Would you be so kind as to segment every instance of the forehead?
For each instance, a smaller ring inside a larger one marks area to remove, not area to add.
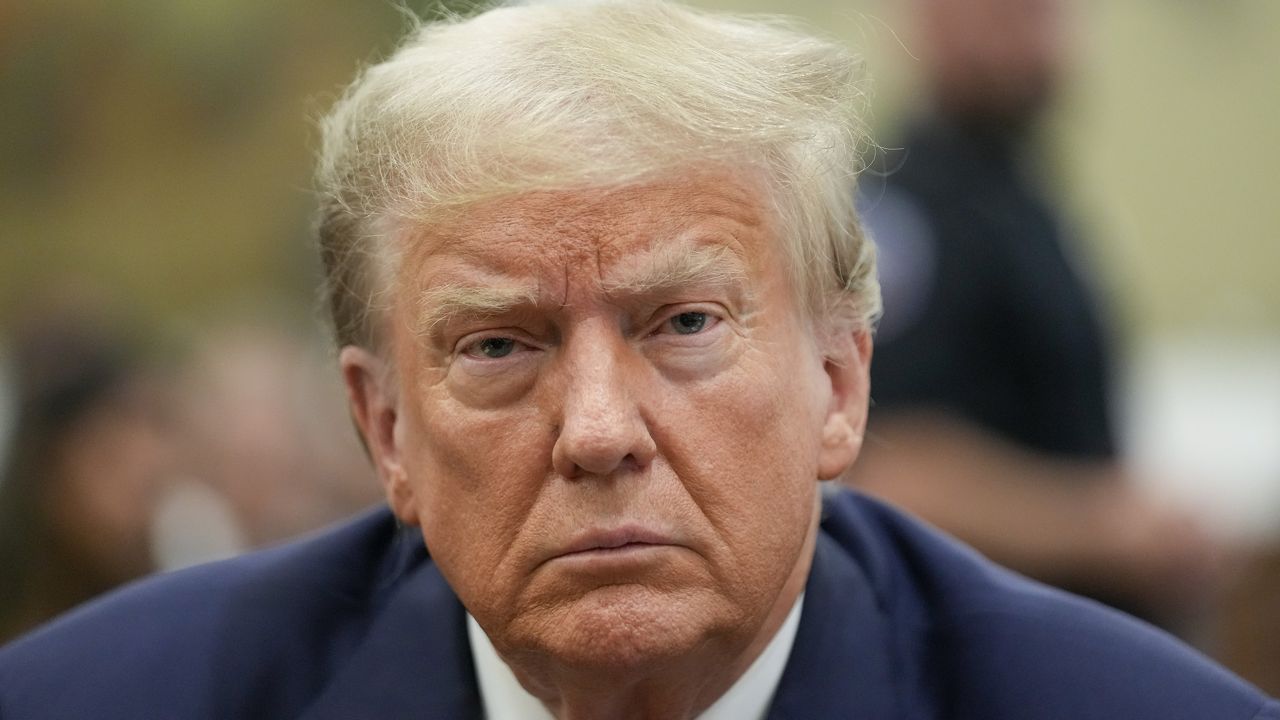
[[[454,282],[456,275],[480,275],[539,277],[541,287],[561,277],[565,286],[590,277],[602,282],[610,275],[641,269],[652,260],[707,246],[721,246],[745,265],[757,265],[773,253],[774,224],[762,183],[753,175],[734,176],[727,173],[691,173],[677,177],[624,187],[532,192],[485,202],[472,207],[446,225],[411,237],[402,268],[410,276],[429,283]]]

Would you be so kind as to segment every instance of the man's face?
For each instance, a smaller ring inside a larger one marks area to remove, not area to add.
[[[742,646],[776,609],[782,588],[802,585],[816,523],[816,479],[833,474],[825,445],[837,404],[829,365],[795,297],[760,187],[727,172],[607,191],[541,192],[481,204],[445,230],[407,237],[391,322],[398,390],[387,452],[376,451],[393,507],[404,521],[419,524],[432,557],[463,602],[507,658],[551,657],[570,666],[631,668],[689,652],[706,642]],[[860,383],[854,405],[865,405],[865,383]]]

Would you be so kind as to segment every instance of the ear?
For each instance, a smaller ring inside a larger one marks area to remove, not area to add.
[[[402,462],[402,417],[399,411],[399,394],[395,379],[387,362],[374,353],[358,346],[345,346],[339,353],[339,363],[352,415],[382,483],[389,505],[398,518],[407,525],[416,525],[418,520],[413,490]]]
[[[839,476],[853,464],[861,450],[866,424],[869,390],[869,371],[872,349],[871,335],[868,329],[860,328],[840,335],[834,339],[823,361],[832,392],[823,427],[819,464],[819,480],[830,480]]]

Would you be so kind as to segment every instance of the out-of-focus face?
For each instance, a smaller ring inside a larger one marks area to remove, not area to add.
[[[402,519],[420,525],[432,557],[472,614],[507,658],[548,656],[571,666],[631,668],[689,652],[707,641],[740,648],[776,609],[782,588],[802,585],[817,518],[816,481],[844,470],[865,403],[865,381],[853,383],[853,420],[842,414],[846,382],[836,381],[792,290],[762,192],[740,172],[702,175],[619,190],[533,193],[477,206],[448,229],[410,239],[394,301],[391,334],[398,387],[393,419],[371,442],[393,506]],[[852,358],[857,376],[865,379],[865,354]]]
[[[148,573],[154,568],[150,539],[150,523],[158,498],[173,471],[176,457],[172,442],[159,418],[154,388],[126,384],[114,398],[89,411],[75,423],[61,443],[56,466],[57,482],[50,511],[59,541],[66,544],[64,549],[78,564],[75,571],[92,575],[81,579],[106,588]]]
[[[921,52],[925,60],[925,67],[940,101],[956,111],[1017,121],[1032,116],[1047,103],[1055,91],[1067,62],[1069,41],[1068,15],[1071,5],[1065,0],[916,0],[917,23],[923,35]]]

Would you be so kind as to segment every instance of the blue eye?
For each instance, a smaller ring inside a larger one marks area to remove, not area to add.
[[[703,330],[707,323],[707,314],[702,312],[685,312],[674,316],[668,321],[672,329],[675,333],[685,335],[695,334]]]
[[[474,354],[493,359],[501,358],[507,356],[515,349],[516,341],[510,338],[498,337],[492,337],[480,341],[472,346]]]

